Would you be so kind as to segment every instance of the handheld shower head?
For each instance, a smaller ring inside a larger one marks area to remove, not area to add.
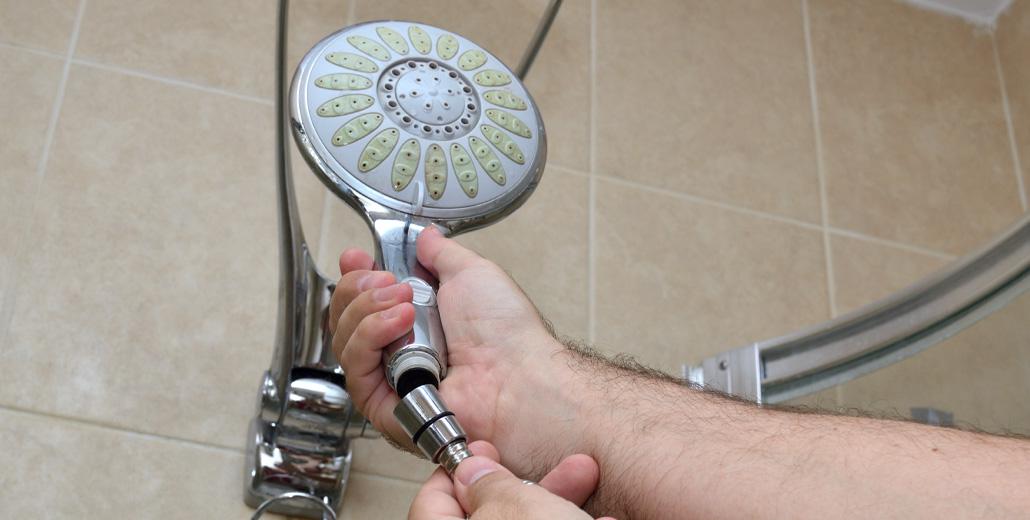
[[[522,204],[539,182],[547,153],[544,126],[533,100],[517,76],[495,56],[465,38],[428,25],[396,21],[378,21],[351,26],[326,37],[305,54],[294,77],[290,94],[291,127],[300,150],[315,173],[331,190],[360,213],[374,232],[377,267],[390,271],[413,288],[416,316],[413,330],[383,351],[388,382],[402,398],[394,414],[413,442],[428,457],[451,471],[468,454],[463,430],[436,391],[446,372],[446,343],[436,304],[436,295],[430,276],[418,265],[415,246],[418,233],[433,225],[449,236],[480,227],[504,217]]]
[[[299,65],[291,89],[291,110],[294,134],[302,152],[322,181],[335,193],[373,219],[400,216],[432,222],[452,234],[484,225],[515,210],[539,182],[546,156],[545,130],[533,100],[518,78],[499,59],[467,39],[424,24],[386,21],[358,24],[328,36],[310,50]]]

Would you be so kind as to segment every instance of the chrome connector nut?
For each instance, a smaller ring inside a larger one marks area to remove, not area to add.
[[[423,385],[409,392],[394,409],[394,415],[405,432],[422,454],[435,463],[442,464],[451,472],[461,460],[470,456],[466,444],[467,437],[454,415],[445,405],[437,389],[431,385]]]

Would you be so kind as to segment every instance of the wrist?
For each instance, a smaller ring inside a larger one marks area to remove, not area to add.
[[[533,338],[525,338],[522,347],[525,351],[519,363],[511,369],[498,400],[496,414],[497,418],[493,441],[502,455],[502,463],[524,477],[538,479],[567,455],[590,452],[590,418],[587,409],[589,383],[583,379],[588,373],[575,367],[577,354],[549,335],[543,333]]]

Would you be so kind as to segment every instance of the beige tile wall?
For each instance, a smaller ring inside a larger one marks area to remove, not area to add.
[[[930,17],[922,10],[895,2],[843,2],[835,0],[811,0],[810,5],[813,60],[817,89],[830,225],[954,254],[964,253],[1010,223],[1022,210],[1007,132],[1004,107],[994,59],[991,34],[975,28],[958,19],[939,16]]]
[[[524,208],[498,225],[459,239],[509,270],[561,333],[636,356],[670,373],[721,350],[825,320],[906,285],[988,238],[1026,209],[1017,158],[1030,156],[1029,0],[1017,0],[995,34],[890,1],[798,0],[667,1],[567,0],[527,82],[546,119],[551,154],[543,183]],[[0,475],[1,509],[30,516],[44,500],[61,517],[246,517],[240,497],[243,442],[258,378],[270,359],[277,287],[272,117],[275,2],[116,2],[109,0],[0,1],[0,320],[0,436],[15,470]],[[1020,303],[943,348],[807,401],[819,407],[855,406],[876,410],[932,405],[1001,429],[1028,412],[1018,401],[1030,360],[1009,356],[1014,343],[1026,344],[1026,306]],[[479,41],[511,64],[516,63],[547,1],[406,3],[365,0],[294,0],[290,60],[335,27],[370,19],[405,18],[441,25]],[[359,441],[344,518],[399,518],[430,466],[377,441]],[[295,178],[305,235],[329,274],[342,247],[370,245],[368,232],[350,210],[327,194],[295,154]],[[961,395],[955,382],[975,373],[975,396]]]
[[[631,180],[641,184],[818,223],[821,216],[801,2],[793,0],[708,0],[681,2],[598,1],[596,37],[596,173]]]

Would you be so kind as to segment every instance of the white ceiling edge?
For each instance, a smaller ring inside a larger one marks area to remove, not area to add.
[[[1014,0],[903,0],[915,6],[945,14],[962,18],[974,25],[992,27],[996,24],[997,19],[1011,4]]]

